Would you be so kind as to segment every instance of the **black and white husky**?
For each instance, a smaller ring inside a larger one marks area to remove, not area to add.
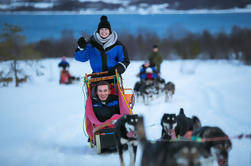
[[[201,138],[204,139],[204,143],[207,149],[210,150],[211,153],[213,157],[217,162],[219,166],[228,166],[228,154],[232,147],[232,144],[228,136],[218,127],[215,127],[205,126],[193,132],[193,136],[196,136]]]
[[[166,140],[172,140],[170,139],[176,138],[175,130],[174,130],[177,125],[176,114],[169,114],[165,113],[162,117],[161,121],[162,131],[161,135],[161,139]]]
[[[192,116],[192,118],[187,117],[184,112],[184,109],[182,108],[180,108],[180,112],[179,113],[176,117],[177,124],[175,128],[175,132],[177,137],[179,136],[183,136],[189,131],[193,131],[201,127],[201,123],[198,117],[196,116]]]
[[[123,151],[124,146],[128,144],[128,148],[130,156],[130,166],[134,166],[135,165],[137,149],[137,144],[138,144],[137,140],[136,129],[138,121],[138,115],[125,115],[119,119],[115,122],[115,138],[117,146],[118,154],[119,152],[120,162],[121,166],[124,166]]]
[[[197,116],[193,116],[192,118],[187,117],[184,112],[183,108],[181,108],[179,113],[178,115],[174,114],[169,114],[165,113],[162,117],[161,121],[162,131],[161,139],[168,140],[173,139],[179,136],[184,136],[188,131],[192,131],[191,132],[196,129],[201,127],[201,123],[198,117]]]

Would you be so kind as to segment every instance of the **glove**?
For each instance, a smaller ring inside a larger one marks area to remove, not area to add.
[[[124,66],[120,63],[118,63],[118,64],[109,70],[108,73],[110,75],[114,75],[115,73],[116,68],[118,72],[118,74],[122,75],[121,74],[125,72],[126,68],[125,66]]]
[[[86,41],[84,37],[80,37],[78,41],[78,45],[80,47],[78,48],[85,49],[86,45]]]
[[[112,69],[108,70],[108,75],[115,75],[115,71],[112,67]]]

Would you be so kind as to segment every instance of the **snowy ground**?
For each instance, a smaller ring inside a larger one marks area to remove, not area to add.
[[[84,109],[84,105],[81,82],[73,85],[58,85],[59,73],[57,66],[60,59],[48,59],[41,62],[44,66],[44,76],[39,77],[35,77],[28,83],[16,88],[12,85],[8,87],[0,88],[0,126],[1,131],[0,140],[0,165],[6,166],[21,165],[30,166],[28,165],[44,166],[59,165],[76,166],[91,165],[96,166],[100,165],[119,166],[119,161],[117,153],[109,154],[97,155],[95,149],[91,149],[82,130],[82,122]],[[178,113],[180,107],[183,107],[187,116],[197,115],[201,120],[203,125],[212,125],[221,127],[230,137],[243,133],[247,134],[251,132],[250,110],[251,106],[251,90],[250,86],[251,78],[251,67],[242,65],[237,62],[213,61],[165,61],[162,65],[162,77],[167,81],[173,81],[176,86],[176,94],[171,102],[165,103],[163,98],[159,98],[153,101],[148,107],[141,103],[136,103],[134,109],[134,113],[145,115],[146,123],[147,137],[152,140],[160,138],[161,129],[159,125],[150,126],[153,124],[158,124],[163,113]],[[230,154],[230,166],[240,165],[245,166],[251,165],[251,140],[241,139],[243,140],[232,139],[233,148]],[[124,75],[124,87],[133,87],[135,83],[138,79],[136,75],[142,62],[132,62]],[[72,59],[68,59],[71,65],[70,70],[73,75],[78,76],[83,76],[91,71],[89,63],[85,63],[77,62]],[[139,149],[137,159],[137,166],[140,165],[140,159],[141,151]],[[129,154],[125,152],[126,165],[129,165]],[[0,69],[6,67],[6,64],[0,62]]]

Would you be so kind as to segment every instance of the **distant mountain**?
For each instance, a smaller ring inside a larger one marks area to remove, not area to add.
[[[163,13],[175,10],[175,11],[200,10],[215,10],[238,9],[251,8],[251,0],[0,0],[0,12],[55,12],[73,12],[88,13],[103,12],[126,13],[146,13],[144,14],[153,13]]]

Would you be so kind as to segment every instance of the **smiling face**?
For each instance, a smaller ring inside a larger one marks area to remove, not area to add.
[[[109,89],[108,85],[99,85],[97,88],[97,95],[101,101],[105,101],[108,97],[110,93],[110,89]]]
[[[107,28],[101,28],[99,31],[99,35],[103,38],[107,38],[110,34],[110,30]]]
[[[158,52],[158,48],[153,48],[153,52]]]

